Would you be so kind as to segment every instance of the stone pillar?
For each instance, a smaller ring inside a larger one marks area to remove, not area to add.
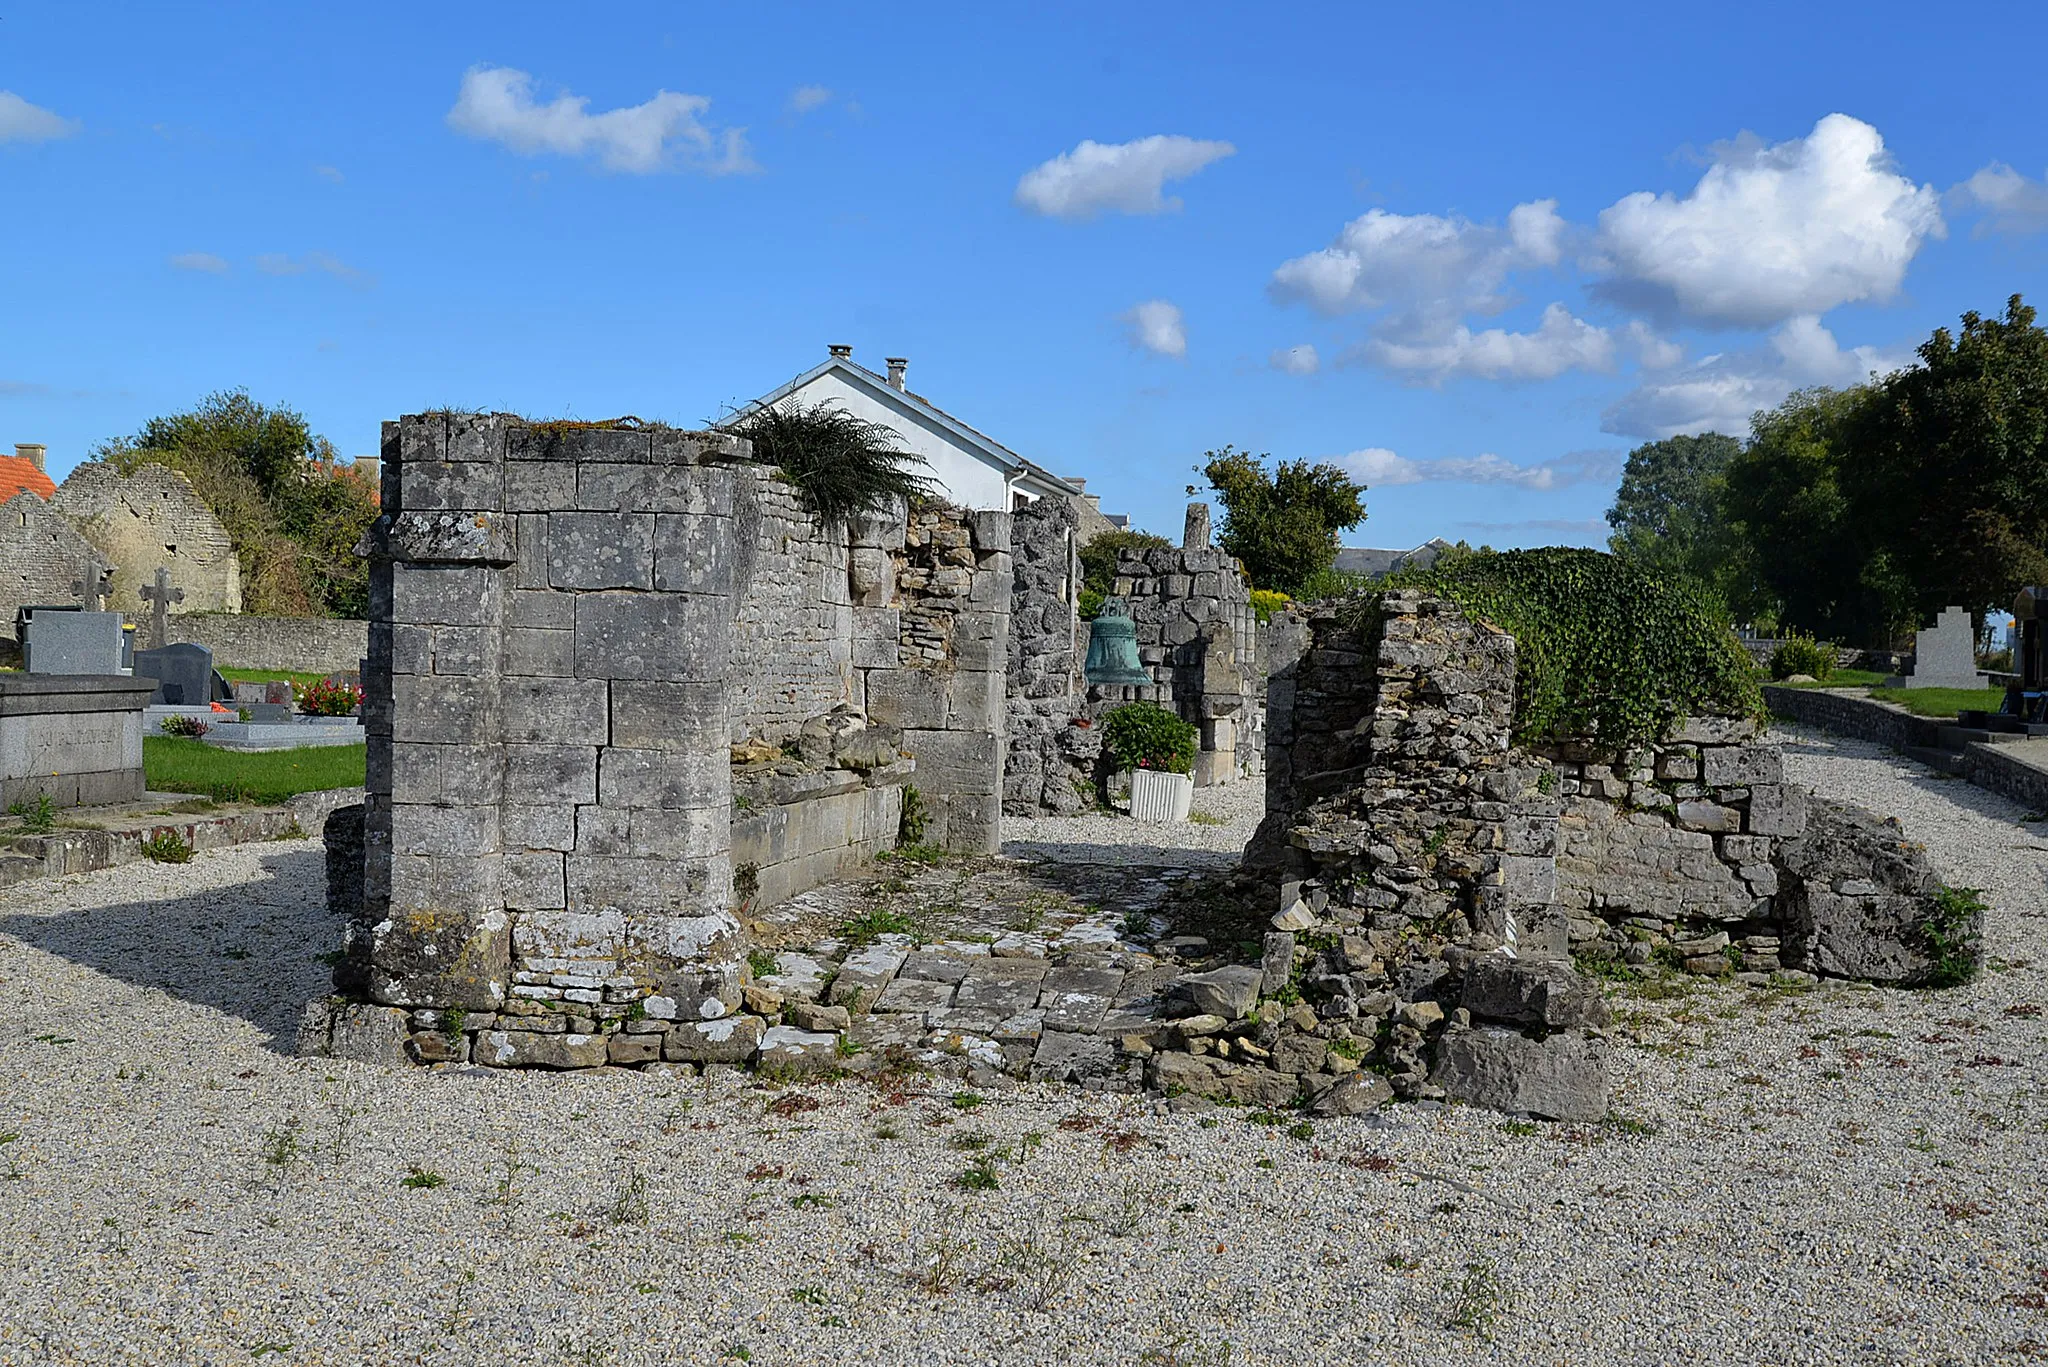
[[[471,415],[422,414],[385,426],[382,513],[366,542],[372,561],[370,653],[365,681],[369,754],[363,931],[352,946],[368,996],[384,1005],[470,1012],[478,1063],[582,1067],[605,1062],[605,1032],[636,1007],[649,1016],[712,1019],[738,1007],[740,934],[733,914],[726,686],[732,617],[732,470],[719,462],[743,455],[745,443],[720,435],[545,424]]]
[[[1182,550],[1210,549],[1211,545],[1211,522],[1209,505],[1205,502],[1193,502],[1186,506]]]

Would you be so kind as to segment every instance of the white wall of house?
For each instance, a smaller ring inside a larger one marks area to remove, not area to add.
[[[927,461],[928,469],[920,472],[941,486],[947,500],[970,509],[1008,511],[1011,505],[1004,472],[960,445],[954,436],[920,410],[925,407],[914,399],[884,400],[865,387],[859,387],[835,373],[826,372],[790,396],[807,405],[838,404],[860,419],[884,424],[902,436],[905,449]]]

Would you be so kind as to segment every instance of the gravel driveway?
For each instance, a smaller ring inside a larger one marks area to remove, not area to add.
[[[970,1094],[921,1078],[767,1090],[740,1078],[396,1072],[285,1055],[298,1005],[323,987],[335,934],[322,905],[320,853],[311,841],[255,846],[9,889],[0,906],[0,1363],[1129,1363],[1978,1363],[2048,1358],[2048,1079],[2043,1067],[2048,848],[2011,804],[1851,742],[1788,734],[1793,777],[1898,816],[1956,880],[1986,889],[1993,968],[1978,984],[1931,994],[1832,986],[1800,995],[1709,986],[1681,995],[1621,995],[1616,1117],[1595,1126],[1520,1125],[1474,1110],[1410,1106],[1313,1126],[1237,1109],[1165,1116],[1150,1103],[1037,1086]],[[1088,818],[1019,824],[1016,847],[1076,846],[1116,860],[1120,835],[1157,841],[1161,830]],[[1189,828],[1198,841],[1244,839],[1257,812],[1232,811],[1230,826]],[[1164,858],[1205,866],[1216,849]]]

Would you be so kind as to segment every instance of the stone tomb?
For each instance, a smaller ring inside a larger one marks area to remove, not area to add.
[[[103,675],[0,674],[0,807],[45,797],[59,807],[140,800],[145,788],[142,760],[142,711],[155,684],[152,680]]]
[[[1918,631],[1915,642],[1915,661],[1912,673],[1901,680],[1887,680],[1888,684],[1910,688],[1979,689],[1988,685],[1977,669],[1975,653],[1975,634],[1970,611],[1958,606],[1951,606],[1940,612],[1935,627]]]
[[[37,610],[28,622],[28,636],[25,646],[25,668],[29,673],[57,675],[118,675],[123,673],[125,630],[122,613],[99,611],[67,611],[44,608]]]
[[[191,644],[176,644],[160,649],[148,649],[135,652],[134,673],[136,677],[156,680],[157,688],[151,700],[153,705],[202,706],[229,696],[226,686],[214,670],[212,653],[207,647]]]

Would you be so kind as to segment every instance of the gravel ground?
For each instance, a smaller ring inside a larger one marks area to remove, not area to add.
[[[1135,822],[1123,815],[1093,814],[1074,817],[1003,818],[1004,854],[1072,862],[1157,865],[1223,870],[1233,867],[1264,813],[1264,785],[1261,779],[1195,790],[1190,823],[1174,826]]]
[[[842,1084],[773,1091],[730,1079],[399,1072],[284,1056],[298,1004],[320,989],[334,932],[320,903],[320,853],[310,841],[243,848],[8,889],[0,908],[0,1363],[1157,1363],[1985,1363],[2048,1356],[2043,1043],[2048,851],[2011,804],[1852,743],[1792,736],[1794,776],[1890,813],[1990,900],[1991,971],[1978,984],[1926,995],[1834,986],[1798,996],[1715,987],[1663,999],[1623,996],[1616,1121],[1591,1127],[1520,1126],[1474,1110],[1406,1106],[1289,1135],[1286,1119],[1231,1111],[1163,1116],[1147,1103],[1034,1086],[957,1097],[949,1083]],[[1107,822],[1031,823],[1015,837],[1110,853]]]

